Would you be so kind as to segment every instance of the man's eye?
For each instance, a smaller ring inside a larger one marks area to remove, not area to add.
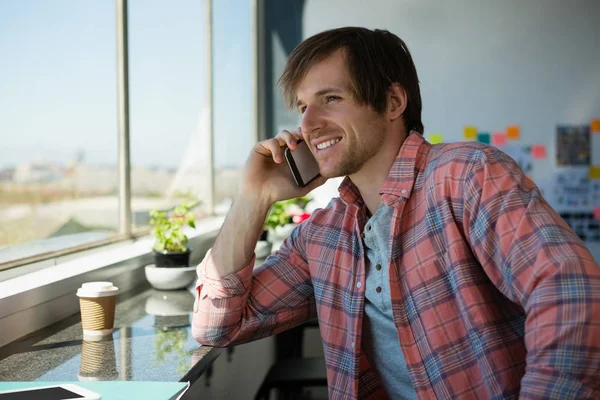
[[[307,107],[303,106],[299,108],[299,112],[302,114],[305,112],[306,108]]]
[[[331,103],[329,102],[335,101],[339,99],[341,99],[337,96],[327,96],[326,99],[326,103]]]

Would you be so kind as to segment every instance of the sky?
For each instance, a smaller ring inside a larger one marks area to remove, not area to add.
[[[112,0],[18,0],[0,0],[0,169],[31,161],[70,163],[81,150],[88,164],[117,165],[116,5]],[[131,158],[133,167],[178,167],[192,135],[198,135],[200,111],[207,105],[206,72],[206,26],[205,3],[201,0],[173,0],[168,3],[158,0],[129,0],[129,53]],[[242,165],[252,145],[252,122],[251,15],[250,0],[220,0],[213,2],[213,39],[215,162],[217,167]]]

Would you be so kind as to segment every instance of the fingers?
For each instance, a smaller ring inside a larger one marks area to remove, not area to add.
[[[295,130],[283,130],[278,133],[277,138],[284,141],[285,145],[291,149],[293,150],[296,149],[298,140],[302,139],[301,133],[299,132],[299,128]]]
[[[298,140],[302,139],[301,133],[297,130],[282,130],[275,138],[269,139],[258,144],[257,149],[266,148],[271,155],[274,161],[279,164],[284,161],[284,147],[286,146],[292,150],[296,149],[297,147]],[[264,151],[258,151],[262,153]]]
[[[270,151],[274,161],[279,164],[283,161],[284,157],[284,149],[281,147],[285,144],[284,143],[283,141],[278,140],[278,138],[273,138],[266,141],[265,144],[269,151]]]

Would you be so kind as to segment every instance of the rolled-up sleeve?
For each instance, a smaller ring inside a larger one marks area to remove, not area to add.
[[[262,265],[255,267],[255,257],[238,272],[219,277],[211,249],[197,268],[198,277],[196,288],[192,330],[195,339],[201,344],[222,347],[256,340],[291,328],[315,317],[316,313],[313,288],[303,245],[305,232],[310,220],[296,228],[284,242],[279,250],[268,257]]]
[[[525,344],[527,349],[526,370],[521,382],[520,398],[533,399],[600,398],[600,269],[583,243],[542,197],[540,191],[507,155],[490,148],[473,159],[465,184],[465,231],[474,252],[490,279],[505,296],[523,307],[526,313],[525,332]]]

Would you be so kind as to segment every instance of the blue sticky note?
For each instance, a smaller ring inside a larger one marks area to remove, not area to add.
[[[484,144],[488,144],[488,146],[491,142],[491,140],[490,133],[486,132],[479,132],[477,136],[477,141]]]

